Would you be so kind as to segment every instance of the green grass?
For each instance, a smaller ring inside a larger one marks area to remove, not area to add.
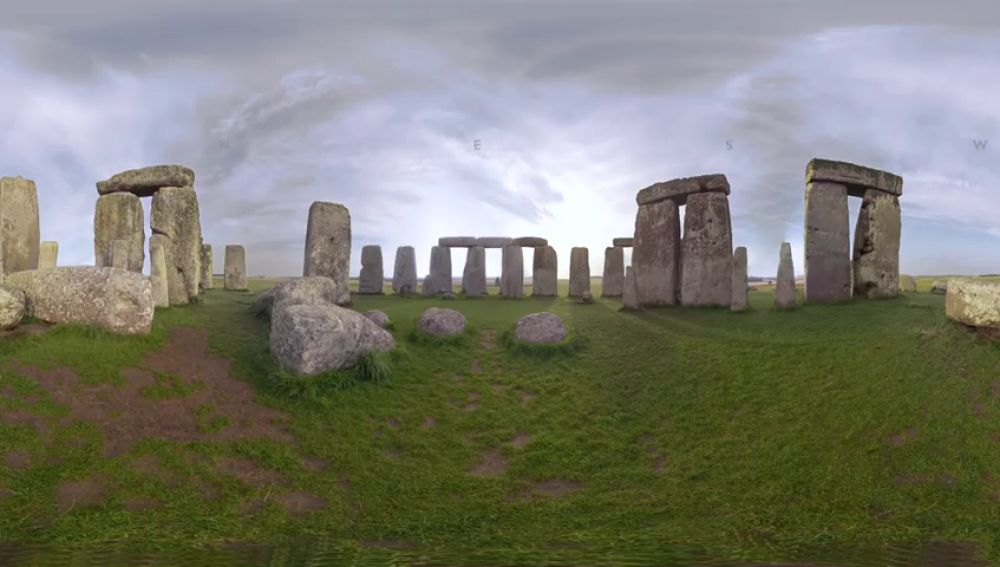
[[[678,308],[624,313],[615,300],[595,299],[594,306],[553,298],[445,300],[388,296],[355,297],[354,310],[382,309],[391,317],[400,353],[366,360],[362,369],[303,380],[277,370],[267,350],[267,322],[249,313],[253,295],[215,290],[197,305],[158,312],[153,334],[139,338],[117,337],[74,327],[6,342],[0,350],[0,387],[31,394],[32,402],[0,398],[0,413],[28,408],[55,419],[66,414],[29,379],[7,369],[11,361],[45,368],[72,366],[87,383],[119,383],[121,367],[136,366],[180,325],[203,328],[214,351],[233,360],[232,374],[254,385],[258,402],[287,413],[296,444],[265,440],[174,442],[149,438],[118,458],[103,457],[100,429],[71,419],[48,440],[23,424],[0,421],[0,455],[19,450],[32,456],[28,469],[0,468],[0,486],[12,494],[0,500],[0,540],[65,544],[121,540],[169,548],[232,541],[279,544],[305,537],[345,542],[401,540],[436,549],[491,549],[493,563],[584,556],[653,549],[658,557],[695,552],[728,559],[785,560],[819,549],[890,547],[937,540],[971,540],[994,563],[1000,558],[994,539],[1000,529],[1000,348],[945,320],[942,296],[919,293],[896,299],[773,311],[770,291],[753,292],[748,313]],[[252,486],[221,474],[211,463],[237,456],[284,475],[290,487],[313,492],[327,501],[325,510],[297,517],[274,503],[266,487]],[[522,314],[550,310],[567,321],[575,347],[539,356],[511,346],[507,331]],[[430,305],[460,310],[475,329],[454,342],[414,339],[415,320]],[[114,485],[102,504],[61,513],[53,503],[59,482],[103,473]],[[154,454],[178,482],[162,482],[136,473],[132,461]],[[483,477],[469,474],[489,451],[500,453],[509,465],[503,474]],[[556,480],[580,489],[559,497],[525,496],[533,483]],[[198,410],[199,424],[207,433],[233,426],[211,406]],[[123,502],[137,496],[169,503],[154,509],[128,512]],[[170,378],[163,378],[164,399],[185,395]],[[200,482],[214,485],[219,497],[207,500],[196,489]],[[252,291],[259,292],[273,282],[251,278]],[[303,465],[309,457],[327,463],[320,471]],[[511,444],[521,433],[531,435],[523,449]],[[243,507],[262,498],[267,503],[250,513]]]

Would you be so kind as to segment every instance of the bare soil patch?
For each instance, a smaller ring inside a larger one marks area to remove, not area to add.
[[[535,482],[529,485],[521,492],[515,495],[515,499],[524,499],[534,497],[559,498],[563,497],[583,489],[584,485],[578,482],[561,479],[551,479],[543,481]]]
[[[533,435],[529,433],[525,432],[520,432],[511,440],[510,444],[516,449],[522,449],[528,445],[533,437]]]
[[[102,475],[95,475],[83,480],[70,480],[62,482],[58,487],[56,494],[57,508],[61,514],[66,514],[75,509],[103,504],[107,493],[107,479]]]
[[[902,432],[887,439],[887,443],[891,446],[896,448],[901,447],[917,439],[918,433],[914,427],[910,426]]]
[[[436,419],[432,416],[427,416],[421,426],[421,429],[426,430],[424,431],[434,428],[437,422]]]
[[[31,466],[32,459],[30,454],[24,451],[14,450],[5,454],[4,459],[4,463],[7,468],[18,470],[26,469]]]
[[[4,330],[0,330],[0,338],[14,338],[24,336],[32,336],[42,334],[50,330],[53,326],[44,324],[33,323],[31,324],[20,325],[14,329]]]
[[[306,514],[319,511],[325,509],[327,505],[324,499],[314,494],[303,491],[295,491],[280,495],[277,499],[289,514],[296,515]]]
[[[509,466],[509,462],[500,450],[489,450],[483,454],[479,463],[471,469],[470,474],[479,477],[492,477],[501,476],[506,473]]]
[[[538,394],[533,392],[527,391],[520,391],[519,394],[523,405],[528,405],[538,397]]]
[[[289,419],[284,413],[255,403],[255,393],[249,384],[231,377],[229,360],[211,353],[204,337],[192,328],[178,328],[163,348],[148,355],[142,363],[149,370],[130,368],[121,370],[122,385],[105,384],[91,385],[82,383],[74,371],[67,367],[44,370],[22,365],[14,366],[15,372],[33,378],[58,403],[69,407],[68,421],[89,421],[98,423],[103,433],[105,456],[116,456],[126,452],[142,438],[155,438],[176,441],[223,441],[265,437],[284,442],[293,442],[294,438],[283,425]],[[157,384],[153,371],[176,376],[181,385],[192,387],[187,396],[164,399],[150,399],[141,392]]]
[[[150,498],[139,497],[126,500],[123,505],[125,509],[130,512],[139,512],[159,508],[161,504],[158,500]]]
[[[169,487],[178,487],[181,483],[176,474],[163,466],[159,458],[155,455],[147,454],[134,459],[131,464],[132,469],[145,476],[154,478],[162,482]]]
[[[285,476],[276,471],[266,469],[261,467],[253,461],[242,458],[224,458],[217,463],[215,468],[219,472],[237,479],[251,486],[269,486],[281,484],[285,481]]]
[[[397,540],[368,540],[360,542],[363,547],[379,549],[400,550],[409,550],[418,549],[419,546],[415,543],[407,541]]]
[[[494,329],[483,329],[480,334],[480,347],[484,350],[490,351],[496,349],[497,343],[498,331]]]
[[[483,369],[481,363],[479,359],[474,359],[471,364],[470,373],[474,375],[483,374]]]

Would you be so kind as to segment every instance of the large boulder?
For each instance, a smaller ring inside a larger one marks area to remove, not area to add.
[[[150,280],[141,274],[112,268],[84,267],[58,267],[54,269],[28,271],[11,274],[5,282],[9,286],[23,290],[26,297],[26,314],[51,323],[81,323],[95,325],[116,333],[129,334],[146,334],[150,332],[153,319],[154,309]]]
[[[932,284],[930,289],[930,293],[937,294],[946,294],[948,290],[949,280],[935,280]]]
[[[272,314],[269,340],[270,350],[282,367],[302,375],[316,375],[353,366],[362,355],[374,351],[387,351],[395,348],[395,341],[392,335],[360,313],[329,303],[307,304],[285,304],[277,304]]]
[[[293,279],[279,284],[271,288],[257,297],[255,301],[253,311],[260,316],[269,316],[274,306],[280,303],[291,305],[306,304],[336,304],[341,295],[341,289],[334,280],[324,277],[314,276]]]
[[[309,209],[308,218],[303,276],[320,276],[329,278],[337,283],[340,294],[336,303],[343,305],[350,303],[349,278],[351,243],[351,220],[349,210],[341,204],[326,202],[313,202]]]
[[[1000,329],[1000,282],[968,278],[952,278],[948,282],[945,304],[946,316],[965,325],[978,328]]]
[[[466,317],[461,313],[451,309],[433,307],[426,310],[421,316],[418,322],[418,329],[426,333],[434,336],[443,337],[459,335],[465,331],[466,325]]]
[[[100,196],[119,192],[130,193],[140,197],[151,197],[162,187],[182,187],[194,185],[195,177],[193,170],[181,165],[158,165],[130,170],[119,173],[106,180],[97,182],[97,189]]]
[[[153,195],[150,224],[154,236],[162,236],[161,243],[163,244],[167,270],[167,279],[170,305],[178,305],[187,304],[198,295],[201,272],[201,230],[199,206],[196,193],[192,187],[165,187],[160,189]]]
[[[0,329],[5,330],[13,329],[21,322],[26,311],[26,298],[24,290],[4,285],[0,287]]]
[[[546,312],[528,314],[517,321],[514,332],[516,338],[521,341],[533,344],[548,344],[557,343],[565,339],[568,334],[565,324],[559,317],[552,313]]]
[[[384,311],[378,310],[370,310],[361,313],[367,318],[380,327],[385,329],[390,324],[390,320],[388,316]]]

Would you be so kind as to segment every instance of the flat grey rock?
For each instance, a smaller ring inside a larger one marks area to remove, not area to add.
[[[845,185],[850,196],[863,197],[865,192],[869,189],[875,189],[892,194],[898,197],[902,195],[903,181],[902,177],[888,172],[847,162],[836,161],[819,158],[815,158],[808,163],[806,170],[806,183],[827,182]]]
[[[636,198],[637,204],[641,206],[659,202],[669,199],[681,206],[686,204],[688,196],[698,193],[709,192],[720,192],[730,195],[730,186],[725,174],[709,174],[699,176],[675,179],[654,184],[639,191]]]
[[[195,181],[194,171],[189,168],[181,165],[158,165],[129,170],[116,174],[106,180],[97,182],[97,189],[100,196],[118,192],[124,192],[133,194],[139,197],[149,197],[154,195],[156,191],[164,187],[180,187],[193,186]]]

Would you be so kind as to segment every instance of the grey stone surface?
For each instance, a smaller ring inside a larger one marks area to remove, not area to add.
[[[23,290],[26,296],[26,314],[51,323],[80,323],[98,326],[112,332],[124,334],[146,334],[150,332],[154,313],[150,280],[141,274],[121,269],[90,267],[64,267],[55,269],[24,271],[7,276],[6,285]]]
[[[616,247],[623,247],[621,248],[633,247],[634,243],[634,237],[620,237],[618,238],[614,238],[612,244]]]
[[[129,257],[129,245],[127,241],[119,239],[112,242],[111,251],[112,249],[112,260],[111,267],[119,269],[128,269]]]
[[[434,295],[448,293],[452,292],[453,279],[452,274],[451,251],[449,247],[434,246],[431,250],[430,272],[423,282],[423,295]]]
[[[465,266],[463,271],[462,290],[468,296],[477,297],[487,293],[485,258],[485,248],[478,246],[468,247]]]
[[[224,289],[231,291],[243,291],[248,290],[246,274],[245,248],[241,245],[226,245],[225,250],[224,277]]]
[[[532,295],[538,297],[556,297],[558,294],[558,277],[557,273],[558,263],[557,251],[551,246],[543,246],[533,248],[532,293]]]
[[[18,288],[5,285],[0,285],[0,329],[5,330],[9,330],[18,326],[22,320],[26,312],[26,297],[24,291]]]
[[[469,236],[460,236],[456,237],[440,237],[437,245],[445,247],[470,247],[477,246],[477,238]]]
[[[553,344],[565,340],[568,335],[568,331],[562,319],[553,313],[545,312],[527,314],[520,318],[515,325],[514,335],[519,340],[531,344]]]
[[[360,313],[330,303],[310,304],[278,303],[272,311],[269,342],[271,352],[282,367],[298,374],[310,376],[354,366],[361,355],[374,351],[388,351],[395,348],[395,340],[391,334]]]
[[[195,191],[190,187],[163,187],[153,195],[151,210],[151,227],[153,233],[165,236],[164,250],[167,267],[167,276],[170,305],[186,304],[199,294],[201,247],[201,231],[199,205]]]
[[[466,319],[464,315],[457,311],[451,309],[431,307],[424,311],[418,321],[418,328],[422,331],[431,335],[442,337],[458,335],[465,331],[466,325]]]
[[[730,194],[730,185],[724,174],[709,174],[694,177],[682,178],[657,183],[639,191],[636,200],[639,206],[660,202],[666,200],[673,200],[679,206],[685,205],[689,195],[707,192],[720,192],[726,195]]]
[[[844,301],[852,296],[850,233],[847,197],[847,189],[843,184],[819,182],[807,185],[805,195],[805,301],[811,303]]]
[[[273,308],[276,304],[328,304],[335,305],[341,298],[341,291],[338,285],[332,279],[320,276],[312,276],[292,279],[278,284],[257,296],[253,305],[253,311],[256,316],[270,316]]]
[[[145,259],[145,232],[143,207],[139,197],[129,193],[114,193],[97,198],[94,220],[94,248],[97,267],[113,267],[112,243],[117,240],[125,240],[128,244],[128,257],[127,270],[134,272],[142,272]]]
[[[639,207],[636,218],[634,243],[631,260],[636,283],[639,305],[646,306],[677,305],[679,298],[680,274],[680,255],[681,245],[679,211],[677,203],[670,199]]]
[[[382,294],[384,282],[384,266],[381,246],[377,245],[367,245],[362,248],[361,259],[361,269],[359,277],[359,294]]]
[[[513,239],[508,237],[481,237],[476,239],[475,245],[484,247],[485,248],[503,248],[509,245],[513,244]]]
[[[640,308],[637,286],[632,265],[628,266],[625,271],[625,275],[622,299],[622,310],[636,310]]]
[[[911,276],[907,275],[900,275],[899,286],[901,292],[906,293],[914,293],[917,291],[915,279]]]
[[[745,311],[748,307],[749,298],[748,293],[748,262],[747,249],[744,247],[738,247],[734,250],[732,262],[732,298],[730,307],[732,311],[737,312]]]
[[[388,316],[384,311],[378,310],[370,310],[361,313],[366,317],[381,328],[385,328],[390,324],[390,320]]]
[[[876,189],[898,197],[902,195],[903,180],[900,176],[887,172],[850,163],[816,158],[807,163],[806,174],[806,184],[813,183],[826,182],[840,184],[846,186],[849,195],[863,198],[868,189]]]
[[[214,285],[213,277],[214,273],[214,259],[212,246],[207,244],[202,244],[200,258],[200,271],[199,286],[201,291],[213,289]]]
[[[44,241],[40,243],[39,262],[38,269],[51,269],[57,267],[58,263],[58,243],[54,241]]]
[[[779,262],[775,287],[775,307],[779,309],[787,309],[795,307],[797,301],[796,297],[795,276],[791,246],[789,242],[784,242],[781,247],[780,251]]]
[[[946,317],[968,326],[979,328],[1000,329],[1000,282],[980,279],[966,278],[953,278],[948,281],[945,303]]]
[[[605,248],[605,255],[602,279],[602,292],[601,296],[606,298],[621,297],[623,293],[625,268],[624,263],[624,251],[622,247],[613,247]]]
[[[585,304],[593,304],[594,300],[591,291],[583,291],[580,296],[581,302]]]
[[[392,287],[393,291],[398,294],[411,294],[417,292],[417,278],[415,252],[413,246],[402,246],[397,248],[394,264]]]
[[[351,243],[351,220],[349,210],[344,205],[328,202],[313,202],[309,210],[303,276],[321,276],[331,278],[341,290],[338,305],[350,303],[349,278]]]
[[[589,249],[585,247],[573,247],[571,250],[569,275],[569,289],[568,296],[578,298],[582,297],[585,292],[589,293],[591,291],[590,284]]]
[[[167,243],[167,239],[162,235],[152,235],[149,241],[150,275],[152,300],[155,308],[169,307],[169,296],[168,273],[166,263],[165,247]]]
[[[0,263],[0,273],[7,274],[27,270],[35,270],[38,265],[40,240],[39,213],[37,191],[34,181],[18,177],[2,177],[0,181]]]
[[[519,298],[524,296],[524,267],[523,248],[518,245],[511,245],[502,249],[502,262],[501,285],[500,293],[502,297],[515,298]]]
[[[193,187],[195,179],[194,172],[189,168],[179,165],[157,165],[137,169],[129,170],[116,174],[107,180],[97,182],[97,191],[101,195],[123,192],[134,194],[139,197],[149,197],[154,195],[156,191],[164,187]]]
[[[947,294],[949,280],[935,280],[932,284],[930,289],[930,293],[937,294]]]
[[[542,246],[546,246],[550,243],[544,238],[527,236],[529,237],[522,237],[514,238],[512,244],[528,248],[532,248]]]
[[[899,294],[899,252],[901,232],[901,216],[898,198],[882,191],[869,190],[864,195],[855,230],[852,271],[854,280],[853,296],[872,299],[895,297]]]
[[[732,232],[728,196],[721,192],[691,194],[688,198],[684,221],[684,234],[682,243],[681,282],[681,304],[688,306],[730,306],[732,299]]]

